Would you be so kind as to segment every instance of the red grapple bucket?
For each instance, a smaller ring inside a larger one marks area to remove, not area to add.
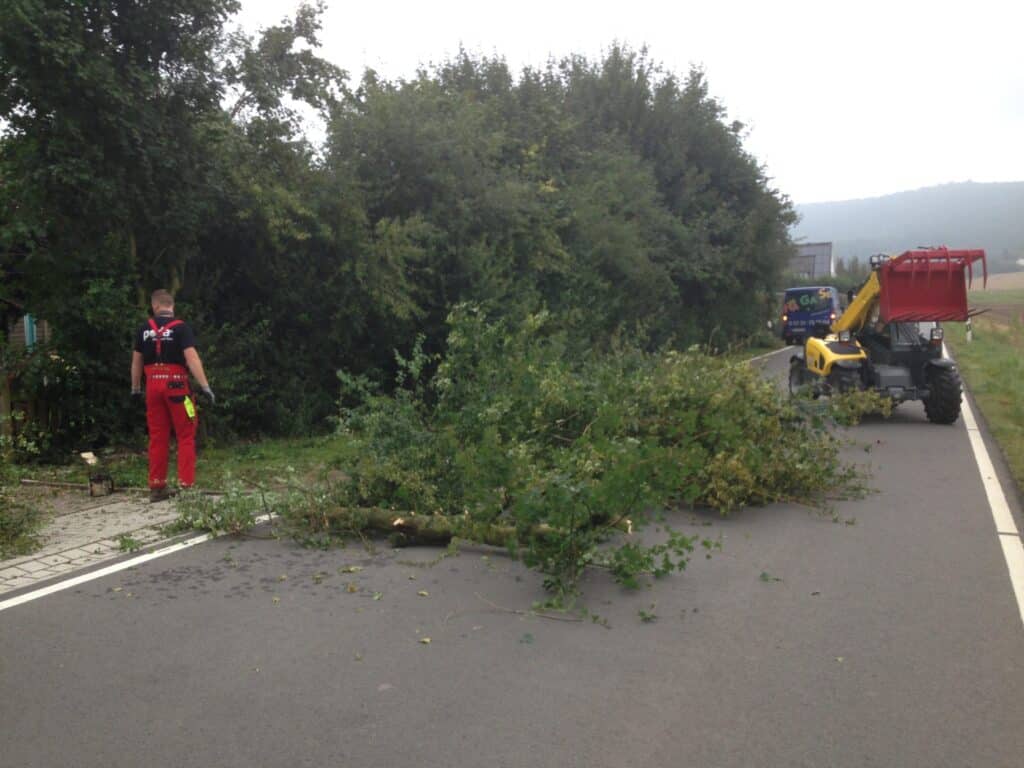
[[[882,264],[879,270],[880,289],[879,306],[881,321],[887,322],[965,321],[970,315],[967,303],[967,287],[973,279],[973,264],[981,260],[985,283],[987,280],[987,267],[984,250],[951,250],[944,248],[908,251]]]

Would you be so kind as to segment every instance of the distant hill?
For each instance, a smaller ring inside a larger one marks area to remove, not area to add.
[[[1020,270],[1019,259],[1024,259],[1024,182],[990,183],[965,182],[948,184],[867,199],[795,205],[801,219],[791,230],[796,241],[833,241],[835,257],[849,261],[853,256],[863,261],[873,253],[896,252],[923,245],[946,245],[952,248],[981,247],[987,250],[990,272]]]

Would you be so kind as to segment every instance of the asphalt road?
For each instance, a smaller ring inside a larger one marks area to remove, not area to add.
[[[724,551],[638,593],[624,592],[597,573],[585,583],[585,603],[609,625],[549,620],[512,613],[543,596],[538,577],[501,555],[468,548],[427,568],[405,562],[432,558],[436,550],[315,552],[267,539],[219,540],[0,613],[0,766],[167,766],[416,766],[744,766],[1014,767],[1024,766],[1024,629],[963,423],[946,428],[927,423],[920,405],[906,405],[888,422],[865,423],[851,432],[850,458],[873,465],[873,496],[837,506],[839,522],[791,505],[748,510],[729,518],[679,515],[680,525],[724,538]],[[782,373],[785,354],[763,361],[770,374]],[[658,617],[645,624],[640,610]]]

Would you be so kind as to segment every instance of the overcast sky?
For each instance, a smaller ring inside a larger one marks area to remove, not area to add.
[[[522,0],[514,2],[443,0],[344,3],[332,1],[325,15],[321,54],[357,78],[367,65],[389,78],[410,78],[418,66],[444,60],[463,46],[472,52],[503,55],[514,70],[574,52],[598,57],[615,39],[637,47],[647,44],[653,59],[682,74],[693,64],[705,67],[711,91],[728,109],[730,118],[748,123],[747,149],[763,163],[775,186],[797,203],[867,197],[954,181],[1024,181],[1024,6],[1017,0],[958,2],[794,0],[674,2],[623,0],[617,3]],[[237,20],[250,32],[276,22],[298,5],[298,0],[244,0]]]

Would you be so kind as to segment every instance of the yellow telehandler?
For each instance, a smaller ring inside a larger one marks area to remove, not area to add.
[[[808,338],[802,349],[790,358],[789,386],[791,394],[807,392],[816,397],[855,390],[872,389],[898,403],[911,400],[922,400],[929,421],[949,425],[959,418],[963,387],[955,363],[944,355],[942,322],[966,320],[975,313],[967,307],[967,290],[973,279],[973,265],[980,260],[987,283],[987,269],[984,250],[950,250],[944,247],[907,251],[897,256],[878,255],[871,258],[872,271],[841,316],[832,323],[831,333],[824,338]]]

